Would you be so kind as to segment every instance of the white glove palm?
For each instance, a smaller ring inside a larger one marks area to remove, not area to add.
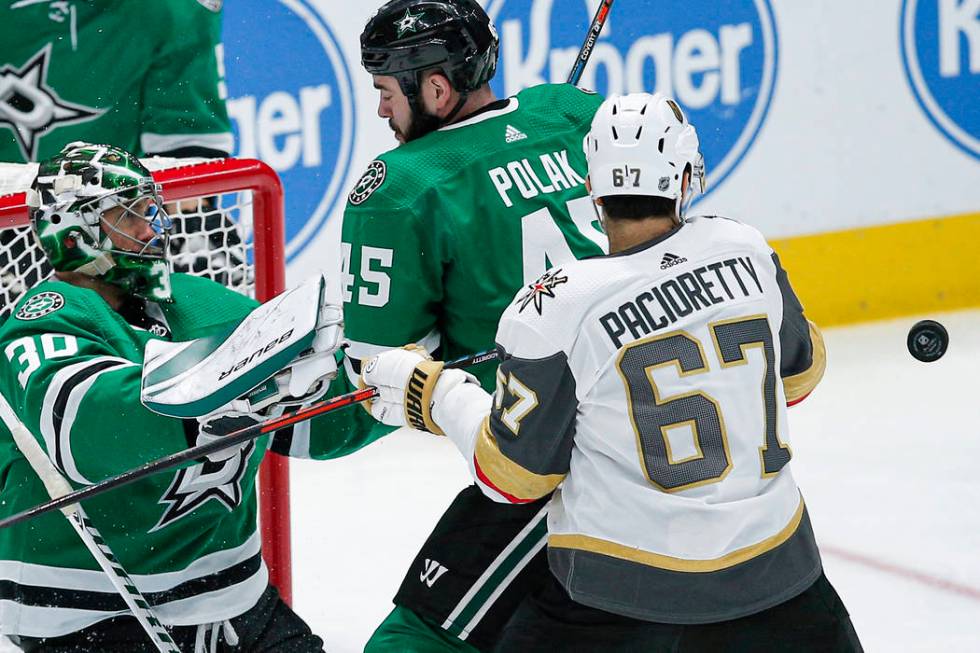
[[[328,303],[322,298],[316,326],[316,334],[310,348],[304,351],[271,378],[237,401],[243,403],[230,402],[233,409],[239,411],[254,412],[274,405],[283,408],[312,403],[322,397],[329,390],[329,384],[336,376],[338,371],[335,354],[343,342],[343,320],[341,307]]]
[[[323,300],[318,317],[315,337],[311,348],[301,354],[276,377],[281,389],[291,404],[304,403],[310,401],[325,390],[329,384],[336,376],[338,370],[334,354],[343,342],[343,316],[341,307],[327,303]]]
[[[411,344],[402,349],[389,350],[372,358],[365,364],[361,379],[363,384],[376,387],[380,393],[377,398],[363,404],[375,419],[392,426],[408,426],[440,435],[444,432],[432,418],[432,410],[453,388],[468,382],[477,382],[472,375],[457,369],[444,370],[442,361],[435,361],[420,347]]]

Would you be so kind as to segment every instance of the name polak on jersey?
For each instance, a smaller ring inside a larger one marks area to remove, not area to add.
[[[515,188],[525,200],[543,194],[547,194],[573,188],[585,184],[584,179],[569,165],[567,149],[557,152],[540,154],[533,162],[527,158],[512,161],[507,164],[487,171],[504,205],[511,208],[514,204],[509,194]]]
[[[724,302],[762,294],[762,288],[751,260],[747,258],[738,257],[715,262],[666,280],[662,282],[600,317],[599,322],[617,350],[625,343],[623,337],[628,333],[627,342],[641,338],[665,327],[694,312]]]

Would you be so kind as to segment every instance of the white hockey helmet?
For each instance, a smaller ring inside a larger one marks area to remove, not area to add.
[[[704,165],[695,128],[689,123],[677,103],[659,93],[636,93],[608,97],[597,111],[583,145],[588,164],[592,198],[622,195],[656,196],[675,200],[678,220],[683,217],[682,179],[685,171],[690,170],[691,177],[688,199],[696,192],[703,193],[705,189]]]

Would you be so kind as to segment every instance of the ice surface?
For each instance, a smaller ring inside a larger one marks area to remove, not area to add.
[[[793,452],[792,470],[806,498],[828,575],[848,607],[867,651],[895,651],[980,650],[980,382],[980,311],[964,311],[824,330],[829,358],[826,377],[811,397],[789,411]],[[391,435],[346,460],[293,463],[294,575],[296,608],[326,640],[328,651],[359,652],[367,638],[391,608],[390,601],[416,551],[456,492],[469,482],[465,467],[450,442],[433,436],[404,432]],[[950,346],[944,358],[930,365],[911,358],[906,348],[907,329],[922,317],[937,319],[950,331]]]
[[[790,411],[793,472],[805,495],[828,575],[848,607],[867,652],[980,651],[980,481],[977,477],[980,459],[980,310],[915,317],[825,331],[829,359],[826,377],[811,397]],[[469,482],[463,462],[447,439],[407,431],[396,433],[343,460],[293,462],[293,543],[295,607],[335,653],[356,653],[391,608],[391,599],[417,549],[455,494]],[[919,363],[908,354],[905,342],[909,327],[922,317],[937,319],[950,331],[950,346],[945,358],[932,364]]]

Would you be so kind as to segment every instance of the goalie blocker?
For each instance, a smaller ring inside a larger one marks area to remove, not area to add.
[[[232,328],[209,336],[183,342],[149,341],[146,346],[142,378],[141,400],[146,407],[160,414],[173,417],[219,418],[237,414],[255,414],[272,406],[278,408],[312,402],[324,394],[337,370],[334,354],[342,337],[342,318],[339,308],[326,301],[326,279],[321,274],[253,310],[244,320]]]

